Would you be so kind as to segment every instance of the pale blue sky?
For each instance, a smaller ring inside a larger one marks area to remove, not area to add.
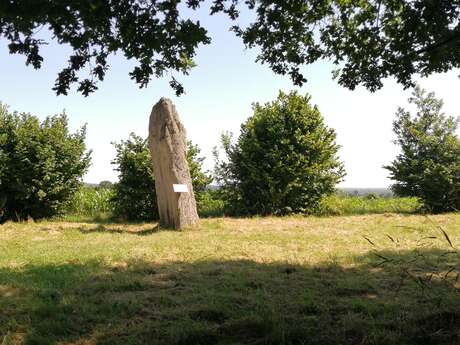
[[[391,183],[382,165],[390,163],[397,153],[397,149],[393,144],[392,123],[397,106],[406,106],[410,90],[406,90],[391,80],[386,80],[384,88],[376,93],[371,93],[362,88],[352,91],[343,88],[331,79],[332,65],[326,62],[318,63],[303,69],[309,81],[301,88],[294,87],[288,77],[275,75],[268,67],[255,63],[256,51],[246,50],[240,40],[228,31],[229,22],[222,16],[211,17],[204,15],[200,18],[203,25],[208,28],[213,40],[212,44],[199,48],[196,60],[198,67],[194,68],[189,76],[175,75],[185,86],[186,94],[177,98],[168,84],[169,77],[162,80],[153,80],[147,88],[141,89],[127,76],[133,64],[125,60],[121,54],[110,59],[111,68],[98,91],[86,98],[72,90],[68,96],[56,96],[51,89],[58,71],[66,64],[69,49],[54,44],[44,47],[42,52],[45,58],[43,68],[37,71],[24,65],[24,57],[8,54],[6,43],[0,40],[0,101],[10,106],[10,110],[29,112],[41,118],[58,113],[65,109],[73,130],[87,122],[87,147],[93,150],[91,168],[84,178],[85,182],[98,182],[102,180],[117,180],[117,175],[110,163],[116,154],[110,142],[126,139],[131,131],[146,137],[151,107],[163,96],[171,98],[176,105],[190,139],[200,147],[206,159],[204,167],[211,169],[213,164],[211,152],[213,147],[218,144],[220,132],[228,130],[238,133],[240,125],[251,113],[251,103],[272,101],[277,95],[279,90],[287,91],[295,90],[312,95],[312,102],[318,105],[328,125],[337,131],[337,141],[341,146],[340,157],[345,163],[347,174],[342,187],[386,187]],[[435,75],[418,81],[422,87],[433,91],[445,101],[445,112],[450,115],[460,116],[458,101],[460,86],[459,69],[448,73]]]

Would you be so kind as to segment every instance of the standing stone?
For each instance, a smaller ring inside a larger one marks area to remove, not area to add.
[[[160,220],[160,226],[169,228],[180,229],[184,227],[194,225],[199,219],[188,164],[186,158],[186,152],[187,146],[185,129],[181,123],[177,112],[171,100],[162,97],[159,102],[153,107],[150,117],[149,128],[149,145],[155,178],[155,184]],[[188,192],[175,192],[173,188],[173,184],[181,184],[186,185]]]

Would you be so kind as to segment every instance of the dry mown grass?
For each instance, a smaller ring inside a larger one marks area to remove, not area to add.
[[[326,344],[460,344],[460,281],[459,277],[460,215],[424,216],[385,214],[383,215],[317,218],[304,217],[202,220],[200,227],[179,232],[162,230],[154,224],[113,224],[46,222],[31,224],[6,224],[0,227],[0,344]]]

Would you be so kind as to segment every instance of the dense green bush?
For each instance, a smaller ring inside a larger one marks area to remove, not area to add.
[[[126,220],[140,220],[144,221],[158,219],[158,212],[156,200],[155,183],[153,171],[150,159],[150,155],[146,140],[132,133],[128,139],[119,143],[114,143],[116,151],[116,156],[112,163],[116,166],[115,170],[119,172],[119,180],[114,186],[114,193],[112,199],[114,207],[114,216]]]
[[[397,182],[391,187],[398,196],[411,196],[420,198],[427,210],[431,212],[438,212],[455,211],[460,209],[460,140],[456,133],[458,125],[458,120],[444,115],[441,111],[443,104],[442,100],[436,99],[433,93],[427,93],[419,87],[416,87],[409,102],[416,105],[417,111],[414,116],[402,108],[398,110],[394,124],[394,131],[397,137],[395,143],[400,146],[401,152],[387,169],[391,172],[390,178]]]
[[[27,114],[10,113],[5,106],[0,105],[0,217],[2,221],[10,219],[19,220],[31,217],[35,219],[40,218],[54,216],[64,209],[67,202],[80,187],[83,174],[87,171],[90,163],[90,152],[86,152],[85,141],[85,126],[73,134],[69,133],[67,118],[65,114],[48,117],[41,123],[37,117]]]
[[[146,221],[158,219],[158,212],[155,188],[155,182],[153,170],[150,158],[150,154],[146,140],[132,133],[128,139],[114,144],[117,152],[116,157],[112,163],[116,166],[115,170],[119,172],[119,181],[114,186],[114,193],[112,199],[114,210],[114,216],[125,220],[136,221]],[[199,148],[188,141],[187,158],[189,165],[194,191],[198,204],[200,204],[201,197],[211,180],[211,178],[202,172],[202,164],[203,158],[198,156],[200,152]]]
[[[225,160],[219,159],[217,152],[215,174],[217,182],[222,186],[221,193],[227,204],[228,211],[232,214],[273,214],[310,213],[314,211],[324,196],[333,193],[336,185],[344,175],[343,165],[337,158],[338,147],[335,142],[336,136],[335,131],[327,127],[317,107],[310,104],[310,96],[302,96],[294,92],[287,94],[280,92],[278,98],[273,102],[264,105],[254,104],[254,114],[241,127],[241,133],[235,144],[232,144],[230,135],[222,135],[222,146],[227,156]]]
[[[199,198],[197,200],[197,204],[198,212],[200,217],[221,217],[225,215],[225,202],[221,197],[218,190],[208,189],[201,193]]]

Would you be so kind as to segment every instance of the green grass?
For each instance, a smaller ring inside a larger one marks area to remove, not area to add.
[[[455,280],[459,271],[459,253],[453,247],[460,247],[460,214],[425,216],[385,214],[368,216],[305,218],[301,217],[203,220],[199,227],[180,232],[160,230],[155,224],[111,224],[52,222],[14,224],[9,222],[0,227],[0,344],[319,344],[382,344],[460,344],[460,280]]]
[[[421,206],[417,198],[406,197],[402,198],[398,197],[360,196],[355,196],[336,194],[323,199],[318,215],[357,215],[372,214],[395,213],[415,213]]]

